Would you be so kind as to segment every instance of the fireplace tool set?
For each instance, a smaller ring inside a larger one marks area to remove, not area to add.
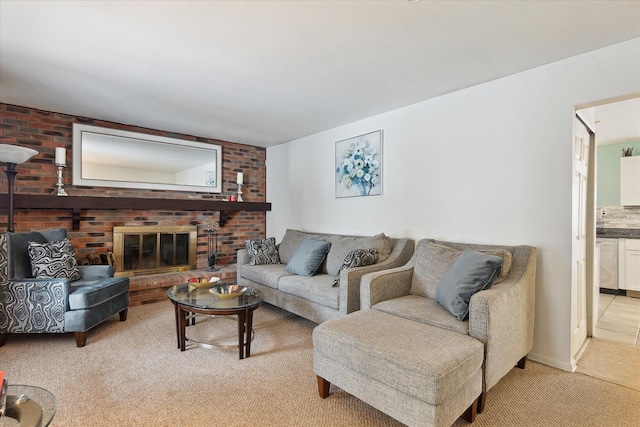
[[[217,240],[219,228],[219,223],[216,221],[212,223],[209,223],[207,227],[208,239],[208,271],[216,271],[220,268],[216,266],[217,244]]]

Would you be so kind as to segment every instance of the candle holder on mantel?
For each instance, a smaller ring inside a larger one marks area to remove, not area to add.
[[[56,164],[58,165],[56,165],[58,169],[57,174],[58,179],[56,184],[57,188],[57,190],[54,189],[53,193],[57,195],[58,196],[68,196],[68,195],[64,189],[63,178],[63,171],[64,165]]]
[[[239,202],[243,202],[242,193],[242,189],[243,181],[244,177],[242,172],[238,172],[236,182],[238,186],[237,194],[237,198],[236,201]]]
[[[242,193],[242,184],[238,183],[237,198],[237,202],[243,202]]]
[[[64,189],[63,178],[63,169],[66,165],[66,149],[61,147],[57,147],[55,151],[55,163],[58,169],[57,174],[57,180],[56,187],[57,185],[57,190],[54,189],[53,194],[56,194],[58,196],[69,196]]]

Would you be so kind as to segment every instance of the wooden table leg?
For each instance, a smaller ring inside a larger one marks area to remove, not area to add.
[[[181,351],[185,351],[186,332],[186,324],[187,320],[186,318],[187,312],[185,311],[181,308],[179,308],[179,343],[180,349]]]
[[[177,341],[177,348],[180,348],[180,330],[179,313],[179,309],[177,304],[174,304],[175,312],[176,333]]]
[[[247,308],[246,321],[246,346],[245,357],[250,357],[251,346],[252,328],[253,313],[254,309]]]
[[[246,314],[246,309],[238,312],[238,325],[239,359],[244,359],[245,339]]]

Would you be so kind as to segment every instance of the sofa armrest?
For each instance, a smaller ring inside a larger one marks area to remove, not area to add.
[[[83,280],[94,280],[103,278],[114,277],[114,268],[109,265],[87,265],[85,266],[78,266],[81,276]]]
[[[409,294],[414,269],[413,266],[403,266],[392,269],[384,270],[368,274],[362,277],[361,286],[361,296],[360,301],[362,310],[371,308],[374,305],[383,301],[404,296]]]
[[[55,333],[64,332],[64,315],[68,308],[68,299],[70,288],[70,283],[68,279],[17,279],[0,284],[0,333],[23,333],[36,332]]]
[[[245,264],[249,264],[250,259],[248,253],[246,249],[239,249],[237,252],[237,266],[243,265]]]
[[[514,252],[512,268],[505,280],[489,289],[479,292],[471,297],[469,311],[469,334],[485,344],[485,362],[484,390],[488,390],[510,371],[519,360],[526,356],[533,346],[536,257],[536,248],[527,246],[517,246]]]
[[[389,256],[382,262],[366,266],[344,269],[340,274],[339,304],[341,315],[345,315],[360,309],[361,305],[360,299],[361,295],[361,279],[366,274],[389,269],[405,265],[410,260],[414,250],[415,242],[411,239],[396,239],[394,246]]]

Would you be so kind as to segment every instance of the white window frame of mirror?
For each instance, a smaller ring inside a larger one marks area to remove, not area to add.
[[[73,185],[78,186],[107,187],[216,193],[222,193],[222,147],[217,145],[108,128],[79,124],[73,124]],[[83,162],[83,156],[90,155],[88,146],[93,145],[100,139],[107,141],[112,146],[100,152],[93,152],[94,157],[99,157],[102,161],[111,159],[111,166],[103,165],[91,167],[89,163]],[[202,185],[166,182],[182,179],[176,178],[177,174],[181,176],[189,175],[201,179]],[[161,169],[149,167],[159,165],[163,153],[166,161]],[[165,182],[153,182],[149,179],[156,176]],[[202,162],[202,158],[213,161]]]

